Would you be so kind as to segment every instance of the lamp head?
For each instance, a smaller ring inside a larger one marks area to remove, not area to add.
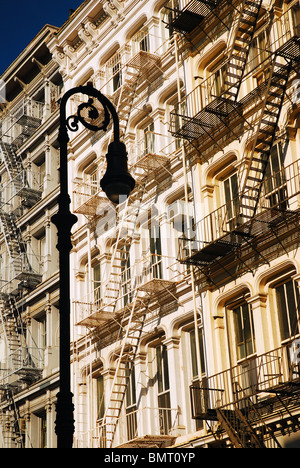
[[[125,144],[119,141],[115,141],[110,143],[108,148],[108,152],[106,156],[107,162],[107,167],[106,172],[100,182],[100,186],[105,193],[109,200],[116,204],[118,204],[127,198],[135,186],[135,181],[129,173],[127,163],[128,159]]]

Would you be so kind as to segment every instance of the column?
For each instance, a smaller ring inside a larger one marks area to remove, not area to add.
[[[50,396],[50,392],[48,391],[47,393],[48,399],[46,403],[45,402],[46,420],[47,429],[46,434],[46,447],[49,448],[53,448],[54,440],[54,426],[53,421],[52,410],[54,406],[51,401]]]
[[[180,338],[172,336],[172,337],[165,339],[163,343],[167,346],[169,375],[170,393],[171,418],[172,424],[170,434],[177,436],[181,435],[185,429],[185,426],[182,425],[181,414],[182,408],[184,407],[182,399],[182,388],[184,384],[182,381],[181,362],[179,348],[180,342]]]
[[[254,331],[255,335],[256,351],[257,355],[263,354],[267,351],[271,349],[272,346],[270,342],[270,322],[268,314],[266,309],[267,295],[263,294],[258,294],[250,298],[247,302],[252,305],[253,323]]]
[[[137,428],[138,432],[137,436],[142,437],[146,435],[151,433],[151,429],[149,412],[147,408],[147,382],[146,369],[147,353],[141,351],[136,354],[135,360],[136,389],[137,420]]]

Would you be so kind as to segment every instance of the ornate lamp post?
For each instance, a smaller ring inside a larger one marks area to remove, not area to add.
[[[89,84],[85,86],[80,86],[67,91],[61,100],[60,111],[60,127],[58,139],[60,144],[60,194],[58,198],[58,213],[52,217],[52,222],[57,226],[58,238],[57,248],[59,252],[60,284],[60,302],[59,306],[60,322],[60,390],[57,396],[56,415],[56,431],[58,448],[72,448],[74,431],[74,406],[72,400],[70,372],[70,252],[72,248],[71,237],[72,226],[77,222],[77,217],[70,212],[70,204],[71,200],[68,191],[68,163],[67,158],[69,137],[68,130],[74,132],[79,129],[79,123],[91,131],[106,130],[112,116],[114,128],[114,141],[109,145],[106,157],[107,161],[107,170],[100,183],[101,187],[112,202],[118,204],[119,200],[128,197],[135,185],[135,181],[128,172],[126,147],[119,139],[119,120],[115,109],[111,102],[100,92]],[[66,105],[70,97],[79,93],[89,97],[88,102],[79,104],[76,115],[66,118]],[[104,118],[101,125],[97,125],[100,115],[94,101],[99,101],[104,110]]]

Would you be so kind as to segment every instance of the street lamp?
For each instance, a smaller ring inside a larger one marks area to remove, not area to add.
[[[126,146],[119,140],[119,119],[113,104],[99,91],[90,84],[86,86],[80,86],[67,91],[62,98],[60,106],[60,126],[58,138],[60,145],[60,193],[58,199],[58,213],[51,218],[52,222],[57,226],[58,238],[57,248],[59,252],[60,286],[59,312],[60,318],[60,390],[57,395],[56,414],[56,424],[57,444],[58,448],[72,448],[74,431],[74,406],[72,400],[70,373],[70,252],[72,248],[71,237],[72,226],[77,222],[77,217],[70,212],[70,204],[71,200],[68,191],[68,145],[69,139],[68,130],[75,132],[79,129],[79,123],[91,131],[97,131],[102,130],[106,131],[112,116],[114,128],[114,140],[110,143],[106,157],[107,161],[107,170],[100,183],[101,187],[111,201],[116,204],[128,197],[135,185],[135,181],[128,172]],[[82,103],[78,106],[76,115],[66,118],[66,105],[70,97],[79,93],[89,97],[88,102]],[[100,117],[95,101],[99,101],[104,110],[104,117],[101,126],[97,123]]]

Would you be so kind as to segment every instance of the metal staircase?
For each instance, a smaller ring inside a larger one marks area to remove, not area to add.
[[[99,447],[111,448],[112,446],[119,418],[126,393],[127,387],[134,362],[142,331],[147,308],[147,299],[139,297],[138,291],[136,291],[134,300],[131,306],[131,312],[127,323],[123,329],[124,336],[122,339],[122,346],[119,354],[117,358],[117,364],[110,392],[109,403],[106,409],[101,425],[99,435]]]
[[[231,49],[230,58],[226,64],[223,97],[236,101],[238,96],[239,91],[249,53],[250,47],[256,27],[261,7],[262,1],[244,0],[241,7],[241,12],[238,18],[238,23],[235,29]]]
[[[17,406],[15,402],[13,388],[6,387],[2,389],[2,400],[5,404],[6,411],[0,411],[0,425],[2,429],[2,438],[3,448],[24,448],[24,442],[23,438],[21,420]]]
[[[235,448],[266,448],[262,440],[248,422],[241,411],[237,407],[233,410],[218,409],[216,410],[218,419],[222,427],[227,433],[231,442]]]
[[[276,133],[279,119],[291,70],[295,61],[300,61],[300,39],[296,37],[290,40],[281,48],[276,53],[272,63],[264,98],[251,153],[249,164],[244,174],[239,175],[241,191],[240,202],[237,217],[237,225],[254,218],[257,208],[263,180],[265,175]],[[280,58],[285,57],[286,63],[281,63]]]
[[[127,263],[130,251],[130,247],[134,236],[135,230],[145,188],[145,183],[143,187],[139,187],[138,193],[139,195],[136,194],[136,200],[133,202],[128,198],[125,203],[123,210],[124,211],[119,222],[117,237],[112,254],[110,272],[108,280],[105,287],[105,292],[101,309],[104,312],[114,313],[116,308],[116,302],[121,293],[122,278],[122,274],[126,268]]]
[[[0,218],[2,230],[9,258],[7,277],[3,279],[4,283],[9,284],[15,279],[22,281],[26,289],[33,289],[41,280],[41,275],[32,268],[27,250],[27,246],[23,238],[22,233],[17,224],[17,216],[12,213],[7,213],[0,209]]]
[[[22,238],[21,232],[16,223],[16,216],[10,213],[7,213],[0,209],[0,218],[6,246],[10,260],[11,272],[11,279],[17,277],[22,271],[22,256],[26,261],[26,246]],[[30,268],[27,262],[27,268]]]
[[[134,106],[134,100],[137,88],[141,82],[150,77],[154,70],[159,70],[159,57],[145,50],[140,50],[131,58],[125,64],[118,72],[122,75],[120,86],[111,97],[111,99],[115,106],[119,117],[120,125],[120,136],[124,137],[132,110]]]
[[[2,293],[0,297],[1,301],[0,303],[1,311],[1,319],[2,325],[4,332],[7,345],[8,355],[8,366],[11,366],[10,370],[7,369],[8,372],[12,372],[19,367],[19,356],[22,349],[22,344],[20,332],[22,325],[18,319],[14,305],[11,295]]]
[[[8,175],[11,186],[13,189],[11,197],[18,195],[22,198],[22,205],[27,207],[31,207],[41,199],[41,191],[31,188],[26,175],[21,158],[18,156],[15,145],[6,143],[0,140],[0,157],[4,164]]]
[[[85,312],[81,313],[82,317],[75,324],[90,327],[96,327],[102,322],[113,318],[117,308],[117,301],[122,295],[122,274],[126,269],[130,251],[130,247],[134,236],[137,222],[142,202],[146,187],[146,181],[142,184],[139,184],[131,196],[118,206],[117,218],[117,227],[116,238],[112,252],[108,273],[105,282],[92,292],[92,296],[86,302],[74,301],[78,308],[85,309]]]
[[[34,381],[40,376],[41,370],[36,366],[28,348],[26,345],[26,334],[23,321],[20,313],[19,308],[13,295],[9,294],[1,293],[0,300],[0,305],[1,321],[7,348],[7,367],[1,376],[0,385],[3,386],[10,386],[15,389],[19,389],[23,383],[31,383]]]
[[[186,104],[183,108],[190,109],[191,115],[183,115],[177,110],[171,112],[171,132],[175,137],[184,138],[190,141],[197,140],[202,137],[212,141],[220,149],[224,149],[218,142],[218,133],[222,134],[225,131],[234,138],[238,137],[231,121],[235,119],[244,121],[242,105],[238,100],[238,96],[250,49],[261,7],[262,0],[244,0],[240,11],[231,13],[235,16],[236,25],[233,28],[234,31],[228,48],[229,59],[224,64],[222,87],[221,91],[217,96],[213,95],[208,96],[210,102],[199,109],[195,109],[193,101],[198,102],[199,96],[202,92],[201,88],[202,84],[197,87],[185,98]],[[178,117],[180,117],[182,123],[180,128],[177,127]]]

